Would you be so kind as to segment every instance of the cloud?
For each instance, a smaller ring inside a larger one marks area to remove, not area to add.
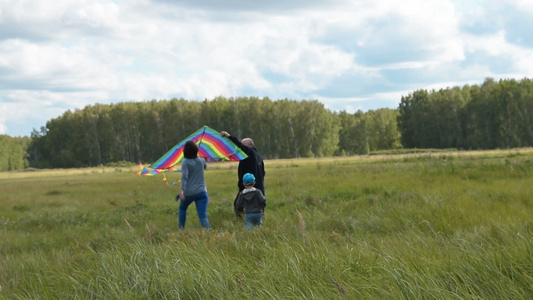
[[[94,0],[22,1],[0,0],[0,104],[3,109],[16,110],[18,114],[0,113],[0,130],[12,135],[25,135],[68,110],[80,109],[91,104],[178,98],[200,100],[221,96],[230,97],[247,96],[268,97],[272,99],[317,99],[333,110],[351,109],[358,110],[378,109],[380,105],[396,108],[403,93],[427,87],[481,82],[487,77],[501,78],[530,76],[532,68],[531,53],[532,40],[528,33],[533,27],[533,8],[529,1],[493,0],[473,1],[425,0],[371,0],[254,1],[236,0],[222,1],[208,0],[188,1],[138,0],[126,1]]]

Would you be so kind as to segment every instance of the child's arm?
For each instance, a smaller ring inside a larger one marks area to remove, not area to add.
[[[235,208],[237,213],[242,213],[244,209],[244,203],[242,195],[240,192],[237,198]]]
[[[260,190],[256,190],[260,192],[258,193],[259,197],[259,201],[260,205],[264,208],[266,207],[267,203],[266,197],[264,196]]]

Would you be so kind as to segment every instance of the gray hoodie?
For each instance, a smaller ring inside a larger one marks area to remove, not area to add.
[[[267,203],[267,201],[261,190],[252,187],[251,189],[245,189],[239,193],[238,197],[236,201],[236,211],[240,212],[244,211],[245,214],[254,213],[263,213]]]

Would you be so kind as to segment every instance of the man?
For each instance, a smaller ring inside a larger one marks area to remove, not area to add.
[[[264,177],[266,174],[264,167],[264,163],[262,158],[257,151],[251,138],[245,138],[240,141],[237,137],[231,136],[227,131],[221,131],[221,135],[227,137],[241,149],[248,156],[246,159],[239,161],[238,170],[238,183],[239,193],[245,188],[242,179],[245,173],[249,173],[253,174],[255,178],[255,188],[260,190],[265,195],[264,181]]]

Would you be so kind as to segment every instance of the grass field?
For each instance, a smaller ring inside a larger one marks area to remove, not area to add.
[[[147,177],[135,175],[136,168],[103,168],[9,172],[0,173],[0,299],[532,299],[533,292],[533,149],[510,150],[278,160],[266,161],[266,194],[268,201],[263,227],[249,232],[233,213],[232,203],[236,193],[236,163],[209,163],[206,177],[210,199],[208,215],[212,227],[209,231],[201,230],[194,206],[189,209],[186,229],[178,230],[177,219],[176,186],[166,186],[161,176]],[[168,183],[178,178],[178,173],[167,173]]]

